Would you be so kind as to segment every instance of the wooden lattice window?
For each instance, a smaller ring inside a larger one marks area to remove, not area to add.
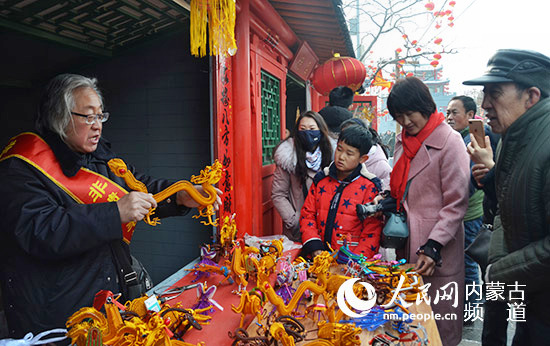
[[[261,91],[262,113],[262,161],[263,165],[267,165],[273,163],[273,150],[280,140],[281,113],[280,115],[280,80],[268,73],[262,70],[261,73]]]

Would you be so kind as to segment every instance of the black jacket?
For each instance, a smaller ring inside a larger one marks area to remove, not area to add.
[[[37,169],[17,157],[0,162],[0,265],[0,276],[4,306],[11,338],[21,338],[28,332],[36,333],[50,329],[64,326],[68,317],[82,307],[92,305],[95,294],[100,290],[120,292],[112,250],[114,244],[123,245],[120,216],[116,203],[79,204]],[[109,178],[130,191],[122,179],[115,176],[108,168],[107,161],[115,156],[108,143],[102,138],[95,153],[83,155],[75,153],[52,132],[43,134],[42,138],[49,144],[60,163],[64,174],[70,177],[75,175],[82,166]],[[155,179],[135,173],[137,179],[145,183],[149,192],[156,193],[170,185],[169,181]],[[170,203],[159,203],[158,217],[183,214],[188,209],[176,206],[174,197]]]
[[[494,282],[498,281],[512,284],[516,281],[525,285],[524,289],[528,305],[537,310],[536,315],[550,322],[550,316],[547,311],[547,290],[550,285],[550,119],[550,98],[540,101],[516,120],[508,129],[503,137],[499,154],[495,169],[495,182],[499,211],[495,219],[494,228],[488,262],[492,263],[489,273],[489,279]]]

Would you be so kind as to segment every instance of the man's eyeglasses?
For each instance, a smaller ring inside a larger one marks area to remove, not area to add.
[[[91,125],[95,123],[98,120],[103,123],[107,121],[109,118],[109,113],[107,112],[102,113],[98,114],[93,114],[87,115],[74,112],[71,112],[71,114],[82,117],[86,118],[86,124]]]

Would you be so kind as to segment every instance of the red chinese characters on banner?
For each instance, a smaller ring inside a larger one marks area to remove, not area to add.
[[[233,174],[234,170],[233,161],[233,129],[232,90],[232,71],[231,60],[218,55],[217,60],[217,65],[218,77],[216,81],[216,97],[217,101],[216,124],[216,155],[223,166],[224,172],[220,181],[217,186],[223,193],[222,199],[223,205],[219,212],[219,217],[222,221],[226,216],[230,216],[234,212],[233,199],[233,191],[234,181]]]

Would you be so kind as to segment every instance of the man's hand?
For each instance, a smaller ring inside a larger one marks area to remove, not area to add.
[[[484,141],[485,139],[485,148],[480,147],[475,138],[476,137],[470,134],[471,143],[468,144],[467,149],[472,161],[477,164],[484,164],[487,168],[491,169],[494,165],[493,157],[493,153],[490,141],[489,136],[485,136]]]
[[[187,192],[182,190],[182,191],[177,192],[177,205],[183,205],[189,208],[195,208],[201,205],[191,198]],[[217,193],[216,201],[213,203],[214,210],[218,210],[222,203],[221,196],[223,192],[217,188],[214,187]],[[195,189],[197,190],[206,197],[208,196],[204,191],[202,185],[194,185]]]
[[[133,221],[139,221],[144,218],[151,208],[156,208],[157,204],[152,194],[143,193],[143,192],[133,191],[121,197],[117,202],[116,201],[122,223],[125,223]]]
[[[491,169],[487,168],[484,164],[475,164],[472,168],[472,175],[478,185],[478,186],[483,187],[483,184],[479,182],[485,177],[490,170]]]
[[[420,254],[415,265],[415,270],[418,274],[428,276],[430,276],[434,274],[436,264],[434,260],[430,257],[423,254]]]

